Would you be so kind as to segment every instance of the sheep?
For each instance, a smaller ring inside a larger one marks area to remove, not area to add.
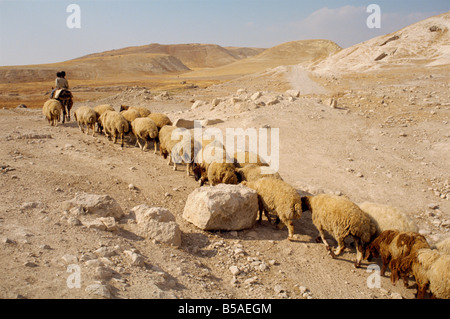
[[[151,114],[150,110],[144,107],[131,106],[121,105],[120,110],[120,112],[131,109],[138,111],[139,116],[137,117],[146,117]]]
[[[129,126],[127,120],[119,113],[115,111],[106,111],[101,115],[100,120],[105,130],[105,134],[107,135],[110,140],[112,135],[114,138],[114,143],[118,142],[117,141],[117,137],[120,136],[121,138],[121,146],[123,149],[124,143],[124,136],[129,130]]]
[[[105,105],[99,105],[94,107],[94,110],[97,114],[97,132],[101,133],[103,129],[103,127],[102,127],[99,119],[102,114],[107,111],[115,111],[113,107],[112,106],[108,104],[103,104]]]
[[[333,195],[323,194],[313,196],[306,196],[302,197],[302,204],[305,210],[310,210],[312,214],[312,219],[313,223],[319,232],[321,240],[325,245],[332,258],[340,255],[345,247],[344,239],[348,236],[352,235],[357,250],[357,254],[354,266],[359,269],[363,256],[364,246],[369,243],[376,230],[375,226],[368,215],[363,211],[354,203],[347,198]],[[334,252],[331,249],[325,238],[324,231],[331,233],[338,243],[338,246]],[[319,237],[315,241],[320,242]]]
[[[253,164],[259,166],[269,166],[267,162],[258,155],[254,153],[246,151],[244,152],[235,152],[233,157],[235,165],[239,168],[243,168],[248,165]]]
[[[405,275],[412,274],[416,281],[417,287],[416,298],[423,299],[428,288],[431,292],[433,298],[450,299],[450,254],[445,253],[438,250],[426,248],[422,248],[402,259],[400,263],[400,271]]]
[[[253,182],[257,180],[265,177],[278,179],[283,180],[278,172],[275,172],[267,168],[272,173],[268,173],[264,174],[261,171],[261,166],[254,164],[249,164],[241,168],[237,168],[236,170],[236,174],[238,177],[238,181],[240,182],[244,181]]]
[[[360,208],[369,215],[376,226],[378,236],[382,231],[390,229],[393,230],[416,232],[418,231],[418,227],[411,218],[397,208],[391,206],[368,202],[365,202],[359,205]]]
[[[173,162],[173,170],[176,171],[177,169],[177,164],[184,162],[187,164],[187,175],[189,176],[195,153],[195,149],[200,147],[198,143],[195,143],[194,139],[191,137],[187,139],[183,139],[183,132],[186,130],[184,129],[173,126],[163,126],[159,132],[160,152],[161,156],[165,158],[169,157],[168,166]],[[177,133],[179,137],[176,137]]]
[[[48,121],[51,126],[57,126],[60,119],[61,114],[62,110],[62,106],[61,102],[55,99],[50,99],[45,102],[42,111],[44,115]]]
[[[210,184],[212,186],[223,183],[224,184],[239,184],[238,178],[235,172],[236,168],[233,163],[221,163],[214,161],[208,165],[207,173],[207,177]]]
[[[194,161],[192,169],[193,171],[195,180],[200,182],[199,183],[202,187],[207,180],[212,186],[222,183],[229,184],[239,184],[238,177],[235,171],[236,167],[232,160],[228,155],[222,143],[216,140],[202,140],[202,146],[200,151]]]
[[[183,163],[183,162],[187,164],[186,170],[187,176],[190,176],[190,172],[192,171],[193,162],[194,162],[195,155],[201,148],[201,144],[192,137],[189,139],[183,139],[177,143],[172,147],[171,154],[171,158],[174,164],[174,169],[176,172],[177,165]]]
[[[135,137],[141,149],[141,150],[145,151],[147,148],[150,141],[155,139],[158,135],[158,130],[156,125],[154,121],[149,118],[137,118],[131,122],[131,130]],[[142,139],[145,141],[145,145],[140,144],[140,139]],[[156,142],[154,141],[155,153],[156,151]]]
[[[260,213],[259,218],[259,222],[261,222],[263,213],[265,214],[270,223],[272,223],[269,212],[277,214],[277,220],[278,228],[282,229],[283,225],[286,225],[288,232],[288,240],[294,240],[294,229],[293,220],[301,217],[303,209],[302,204],[302,198],[292,186],[282,180],[270,178],[263,178],[253,182],[243,182],[242,184],[257,191],[258,197],[259,209]],[[279,221],[283,222],[280,225]]]
[[[424,236],[414,232],[404,232],[396,230],[385,230],[377,238],[376,237],[366,249],[365,258],[370,261],[371,258],[380,256],[382,260],[382,267],[380,273],[383,277],[384,276],[387,266],[391,269],[391,274],[390,278],[393,285],[403,273],[400,271],[402,259],[414,253],[423,248],[430,248],[430,247]],[[407,286],[407,277],[402,275],[405,286]]]
[[[450,237],[447,238],[439,242],[435,245],[437,249],[441,252],[448,254],[450,254]]]
[[[127,120],[129,124],[137,118],[139,118],[141,117],[139,111],[135,109],[130,109],[122,111],[119,113]]]
[[[172,125],[172,123],[168,116],[162,113],[152,113],[147,116],[147,117],[151,119],[155,122],[157,127],[158,127],[158,132],[163,126],[168,125]]]
[[[92,135],[94,138],[95,134],[95,124],[97,121],[97,113],[91,108],[87,106],[81,106],[74,112],[75,120],[76,120],[81,131],[84,133],[84,131],[83,127],[86,126],[87,129],[86,134],[89,134],[89,128],[92,128]]]

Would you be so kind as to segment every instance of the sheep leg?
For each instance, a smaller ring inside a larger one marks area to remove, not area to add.
[[[319,230],[320,238],[325,245],[328,252],[331,256],[333,258],[335,258],[334,252],[331,249],[331,248],[325,238],[325,235],[323,230],[321,229],[317,229]],[[319,242],[321,241],[318,241],[319,238],[315,240]]]
[[[190,170],[192,166],[192,164],[188,163],[187,166],[186,173],[187,171],[187,176],[190,176]]]
[[[291,220],[283,220],[282,222],[285,224],[288,229],[288,240],[292,241],[293,239],[294,241],[294,228],[293,221]]]
[[[345,248],[345,245],[344,238],[338,238],[338,246],[335,250],[334,253],[336,256],[340,255]]]
[[[354,237],[354,240],[357,252],[356,260],[355,265],[354,263],[355,268],[359,268],[361,264],[361,262],[363,258],[363,248],[362,243],[360,238]]]
[[[139,137],[136,136],[136,142],[135,146],[138,145],[139,145],[139,147],[142,151],[143,149],[144,151],[143,146],[140,141]]]

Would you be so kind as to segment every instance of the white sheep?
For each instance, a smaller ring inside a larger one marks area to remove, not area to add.
[[[187,165],[186,170],[187,176],[190,176],[190,171],[192,170],[192,166],[194,161],[195,155],[201,148],[201,143],[197,141],[192,137],[188,139],[183,139],[174,145],[171,150],[171,159],[174,164],[174,170],[176,170],[178,164],[184,163]]]
[[[347,198],[343,197],[325,194],[321,194],[314,196],[308,196],[302,197],[302,201],[303,207],[310,210],[312,214],[312,219],[313,223],[319,232],[321,240],[325,245],[330,254],[333,258],[341,254],[345,247],[344,239],[348,236],[352,236],[354,240],[357,251],[357,257],[354,265],[357,269],[360,265],[363,257],[364,245],[370,242],[373,236],[376,232],[376,228],[369,215],[363,211],[354,203]],[[338,243],[337,249],[333,252],[330,247],[325,238],[324,230],[332,235]],[[315,240],[319,241],[319,238]]]
[[[48,120],[49,124],[56,127],[57,126],[60,119],[61,114],[62,110],[62,105],[59,100],[53,99],[52,99],[45,101],[42,111],[47,120]]]
[[[152,140],[154,141],[155,153],[156,151],[156,144],[155,139],[158,135],[158,129],[154,121],[149,118],[137,118],[131,122],[131,132],[135,135],[137,142],[142,150],[144,151],[148,148],[148,143]],[[140,139],[145,140],[145,145],[140,144]]]
[[[377,235],[386,230],[397,230],[407,232],[417,232],[418,228],[414,221],[403,212],[397,208],[387,205],[380,204],[368,202],[365,202],[359,205],[360,208],[371,217],[377,229]]]
[[[438,250],[443,253],[450,254],[450,237],[448,237],[445,239],[440,241],[435,245]]]
[[[74,112],[75,120],[76,120],[81,131],[84,133],[84,127],[88,128],[87,129],[86,134],[89,134],[89,129],[92,128],[92,136],[95,136],[95,125],[97,121],[97,113],[91,108],[87,106],[81,106]]]
[[[253,182],[243,182],[242,184],[257,191],[260,212],[259,221],[261,222],[263,212],[271,223],[271,219],[268,213],[274,213],[278,216],[276,221],[280,230],[285,224],[288,229],[288,240],[294,240],[294,229],[293,220],[301,217],[303,209],[302,208],[302,199],[297,190],[287,183],[279,179],[267,178],[263,178]],[[282,224],[278,224],[281,219]]]
[[[105,133],[110,140],[112,135],[115,144],[117,141],[117,137],[120,136],[121,138],[121,146],[123,149],[124,143],[124,136],[129,130],[129,126],[127,120],[119,113],[115,111],[106,111],[101,115],[100,120],[105,130]]]

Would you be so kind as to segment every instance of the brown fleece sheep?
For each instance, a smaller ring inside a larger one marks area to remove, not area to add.
[[[199,182],[202,187],[206,181],[209,181],[210,185],[214,185],[222,183],[229,184],[238,184],[238,178],[235,172],[231,172],[231,169],[235,170],[235,166],[232,162],[227,153],[223,144],[219,141],[207,139],[203,139],[201,144],[201,149],[197,154],[193,164],[193,171],[195,180]]]
[[[106,111],[101,115],[100,120],[105,130],[105,133],[109,140],[112,136],[114,138],[113,142],[116,143],[119,135],[121,138],[121,146],[123,149],[124,143],[124,136],[129,130],[129,125],[127,121],[120,113],[113,111]]]
[[[158,129],[158,132],[163,126],[168,125],[172,125],[172,123],[168,116],[162,113],[152,113],[147,116],[147,117],[153,120],[155,123]]]
[[[385,230],[377,238],[373,240],[371,244],[367,247],[365,257],[370,261],[372,256],[376,257],[380,256],[382,260],[382,266],[380,274],[384,276],[387,266],[391,269],[391,282],[394,284],[402,273],[400,270],[400,264],[403,258],[418,251],[419,249],[426,248],[430,248],[430,247],[424,236],[414,232],[403,232],[395,230]],[[408,276],[402,276],[405,285],[407,285]]]
[[[207,172],[207,177],[210,185],[213,186],[223,183],[224,184],[238,184],[238,178],[235,172],[236,168],[233,163],[218,163],[214,161],[208,165]]]
[[[307,208],[311,211],[313,223],[318,230],[322,241],[333,258],[341,253],[345,247],[344,239],[348,236],[352,236],[354,240],[357,251],[356,261],[354,265],[357,269],[362,261],[363,255],[364,245],[369,243],[376,230],[375,226],[368,215],[359,208],[355,203],[344,197],[324,194],[313,196],[308,196],[302,197],[302,201],[303,207]],[[337,249],[333,252],[330,247],[325,238],[324,230],[334,236],[338,244]]]
[[[235,165],[239,168],[243,168],[248,165],[267,166],[269,166],[260,156],[256,154],[251,152],[246,151],[244,152],[235,152],[233,157]]]
[[[399,209],[388,205],[378,204],[379,203],[364,202],[358,206],[371,217],[377,228],[377,235],[379,235],[382,231],[387,230],[394,230],[415,232],[419,231],[417,226],[412,219]]]
[[[156,143],[155,139],[158,135],[158,130],[156,124],[149,118],[137,118],[131,122],[131,130],[134,135],[139,146],[144,152],[148,147],[148,143],[153,140],[154,144],[155,151],[156,153]],[[143,146],[140,142],[140,139],[144,140],[145,144]]]
[[[94,110],[97,114],[97,132],[101,133],[103,130],[103,128],[100,121],[100,117],[104,112],[109,111],[115,111],[113,107],[112,106],[108,104],[103,104],[105,105],[99,105],[94,107]]]
[[[433,298],[450,299],[450,254],[447,254],[438,250],[426,248],[422,248],[409,255],[401,260],[399,269],[402,274],[406,276],[412,274],[416,281],[417,287],[416,298],[423,299],[428,288],[430,289]]]
[[[87,106],[80,106],[74,113],[75,119],[82,133],[83,132],[84,134],[84,127],[88,128],[87,129],[86,134],[89,134],[89,130],[92,129],[92,135],[94,138],[95,134],[95,125],[97,122],[97,113],[91,108]]]
[[[261,171],[261,166],[254,164],[248,164],[244,166],[244,167],[236,169],[236,175],[238,176],[238,180],[240,181],[244,181],[253,182],[259,179],[267,177],[268,178],[273,178],[282,180],[282,179],[279,173],[271,170],[272,174],[262,174]],[[268,171],[271,168],[267,168]]]
[[[48,120],[49,124],[56,127],[60,119],[61,114],[62,110],[62,105],[59,100],[53,99],[52,99],[45,101],[42,111],[47,120]]]
[[[292,186],[282,180],[270,178],[263,178],[253,182],[243,182],[242,184],[257,191],[260,212],[259,221],[263,220],[262,219],[263,212],[271,223],[269,213],[275,213],[282,223],[277,225],[280,230],[285,224],[288,229],[288,240],[294,240],[294,229],[293,220],[301,218],[302,212],[302,198]]]
[[[121,105],[119,112],[120,112],[128,110],[133,109],[137,111],[139,116],[137,117],[146,117],[150,114],[151,114],[150,110],[144,107],[134,106],[129,106]]]

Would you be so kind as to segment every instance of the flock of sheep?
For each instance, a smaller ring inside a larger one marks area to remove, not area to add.
[[[352,236],[356,249],[355,267],[359,267],[363,259],[369,260],[373,257],[380,257],[382,261],[381,273],[383,276],[388,265],[391,271],[391,281],[393,285],[401,277],[407,287],[409,276],[414,276],[417,286],[416,298],[423,298],[429,289],[432,297],[450,299],[450,238],[438,243],[435,248],[430,247],[425,237],[417,232],[417,227],[411,219],[394,207],[367,202],[357,205],[344,196],[338,196],[323,194],[312,196],[300,196],[296,189],[284,181],[278,173],[267,174],[265,169],[263,175],[261,167],[268,166],[259,156],[247,152],[235,153],[231,160],[222,144],[214,140],[197,141],[193,138],[187,141],[181,137],[173,139],[175,127],[167,116],[161,113],[152,113],[146,108],[121,106],[120,112],[115,111],[110,105],[101,105],[91,108],[86,106],[78,108],[75,112],[75,118],[81,131],[87,128],[86,135],[91,130],[94,137],[96,123],[98,132],[105,131],[105,135],[115,143],[119,137],[123,148],[126,133],[131,132],[140,148],[145,151],[153,140],[155,154],[159,146],[160,153],[176,170],[179,163],[187,163],[187,176],[192,173],[201,186],[206,182],[213,186],[221,183],[232,184],[242,184],[257,191],[260,212],[259,222],[264,214],[271,224],[275,224],[281,229],[285,225],[288,229],[288,240],[294,239],[294,227],[293,220],[300,218],[303,212],[308,211],[312,212],[312,221],[320,235],[316,241],[323,242],[332,258],[341,254],[345,248],[345,238]],[[50,124],[55,126],[59,122],[62,107],[58,100],[49,100],[44,105],[43,112]],[[333,236],[339,246],[333,251],[325,237],[325,231]],[[201,160],[195,159],[193,154],[202,155]]]

